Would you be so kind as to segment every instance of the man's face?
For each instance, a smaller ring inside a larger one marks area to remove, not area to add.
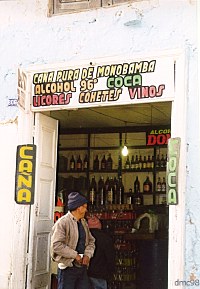
[[[78,208],[78,212],[80,216],[80,218],[83,218],[84,217],[86,212],[87,212],[87,204],[84,204]]]

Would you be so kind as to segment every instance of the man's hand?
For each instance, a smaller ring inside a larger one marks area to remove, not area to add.
[[[90,258],[89,257],[84,255],[82,261],[82,265],[84,265],[88,266],[89,264]]]
[[[78,253],[75,259],[78,264],[82,265],[83,258],[82,260],[82,258]]]

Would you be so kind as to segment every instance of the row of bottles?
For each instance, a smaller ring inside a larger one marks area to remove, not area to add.
[[[83,162],[81,158],[80,155],[78,157],[76,161],[75,160],[74,156],[72,155],[71,159],[70,160],[70,171],[75,171],[75,170],[79,171],[83,171],[88,169],[88,157],[86,154],[84,159]]]
[[[102,175],[97,183],[95,179],[95,176],[93,176],[90,184],[89,193],[89,197],[90,205],[97,207],[100,205],[119,204],[123,204],[124,202],[124,188],[121,177],[120,176],[118,180],[116,177],[111,177],[107,177],[106,181],[104,183],[104,179]]]
[[[97,154],[93,162],[93,170],[96,171],[100,171],[98,170],[105,171],[109,171],[113,169],[113,161],[111,155],[112,154],[109,154],[107,160],[104,154],[103,157],[100,162],[98,155]]]
[[[158,169],[159,168],[166,168],[167,162],[167,153],[164,157],[164,154],[157,154],[156,159],[155,167]]]
[[[160,157],[159,153],[156,158],[156,161],[154,161],[154,156],[144,156],[132,155],[131,161],[129,156],[128,155],[124,165],[124,169],[128,170],[137,171],[145,169],[153,169],[155,165],[156,169],[161,168],[166,168],[167,159],[167,155],[164,157],[163,153]],[[96,171],[111,171],[113,168],[113,160],[111,156],[111,154],[109,154],[107,158],[107,160],[105,154],[100,161],[98,155],[94,158],[93,163],[93,170]],[[70,159],[69,166],[69,170],[72,171],[83,171],[87,170],[89,166],[89,162],[88,157],[86,154],[83,160],[82,160],[80,155],[79,154],[76,160],[74,155],[72,155]],[[64,160],[66,162],[66,166],[63,165],[66,169],[68,160],[66,157],[62,156],[60,162]]]
[[[94,175],[90,184],[89,191],[89,198],[90,204],[94,207],[117,204],[124,204],[125,200],[124,187],[121,175],[118,180],[116,177],[107,177],[105,183],[102,175],[97,183]],[[126,204],[143,205],[143,194],[149,194],[153,193],[153,185],[148,175],[143,183],[142,189],[140,183],[138,176],[136,176],[134,183],[134,187],[132,191],[131,187],[126,195]],[[156,186],[156,192],[166,192],[166,183],[164,176],[162,182],[159,176]]]
[[[165,194],[166,190],[166,181],[164,176],[162,181],[161,183],[161,179],[159,176],[158,179],[156,186],[156,191],[159,192],[164,192]]]
[[[96,171],[100,171],[98,170],[105,171],[111,171],[113,168],[113,161],[111,155],[112,154],[109,154],[107,160],[105,155],[104,154],[100,162],[99,158],[97,154],[93,161],[93,170]],[[87,156],[86,154],[83,160],[82,160],[80,155],[79,154],[77,160],[76,160],[74,155],[72,155],[70,159],[69,168],[70,171],[84,171],[88,170],[89,166],[88,154]]]
[[[153,169],[154,167],[154,156],[150,156],[150,155],[141,157],[143,156],[139,155],[141,156],[136,155],[132,155],[131,160],[130,159],[128,155],[126,161],[124,165],[124,169],[128,170],[139,171],[137,170],[148,169]]]

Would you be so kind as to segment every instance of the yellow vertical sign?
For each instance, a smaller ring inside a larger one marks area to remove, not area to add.
[[[16,203],[21,204],[33,204],[34,202],[35,177],[36,152],[36,145],[31,144],[28,144],[24,145],[20,145],[17,147],[16,164],[15,185],[15,199]]]

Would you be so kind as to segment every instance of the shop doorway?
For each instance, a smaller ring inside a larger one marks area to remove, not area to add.
[[[94,108],[69,111],[51,111],[50,116],[59,120],[58,153],[59,158],[59,149],[63,150],[63,135],[69,135],[65,141],[71,142],[71,147],[78,147],[77,141],[81,143],[83,135],[88,134],[100,134],[100,139],[105,136],[104,143],[106,143],[107,149],[110,144],[108,135],[113,135],[111,138],[113,142],[119,145],[119,140],[113,140],[121,132],[123,146],[125,139],[125,135],[128,137],[129,150],[131,146],[131,138],[139,136],[138,142],[142,144],[142,149],[137,150],[137,153],[143,151],[146,159],[144,148],[146,144],[144,142],[146,133],[149,129],[156,130],[164,128],[169,133],[171,126],[171,102],[163,102],[161,103],[145,104],[114,107]],[[148,220],[144,220],[143,226],[144,240],[140,240],[143,245],[139,252],[145,252],[145,256],[140,253],[140,262],[144,262],[140,266],[139,272],[136,255],[137,247],[134,256],[128,255],[122,250],[118,250],[117,254],[121,256],[120,263],[126,260],[130,263],[120,267],[110,285],[110,289],[132,288],[143,289],[147,284],[153,288],[167,288],[167,273],[168,260],[167,256],[168,232],[168,210],[165,204],[165,192],[162,194],[158,192],[150,197],[148,195],[144,196],[146,207],[146,212],[144,205],[139,215],[147,213],[153,208],[157,207],[156,214],[162,217],[162,223],[158,226],[166,226],[160,229],[155,240],[148,240],[149,235],[146,227]],[[57,166],[57,192],[55,202],[57,202],[58,195],[65,190],[65,184],[58,175],[63,175],[65,179],[71,178],[72,182],[78,180],[76,170],[74,179],[72,181],[73,171],[70,172],[70,157],[74,155],[77,162],[78,152],[74,150],[72,151],[68,150],[65,160],[65,165],[61,168],[62,172],[60,174]],[[128,200],[128,189],[132,187],[133,190],[134,179],[136,175],[140,174],[137,169],[130,169],[129,176],[130,182],[127,178],[125,181],[129,183],[126,187],[126,200],[124,200],[124,206],[113,205],[111,209],[116,212],[130,212],[132,209]],[[52,289],[56,289],[56,269],[54,263],[53,267]],[[151,181],[156,182],[153,188],[157,190],[158,175],[153,178],[152,171],[150,168]],[[163,150],[160,145],[155,156],[161,156],[166,150],[167,144]],[[55,219],[62,215],[66,209],[56,208],[56,215]],[[126,242],[132,246],[139,242],[126,241],[121,233],[120,242]],[[122,224],[133,226],[133,219],[121,221]],[[122,165],[123,175],[125,175],[125,161],[128,157],[123,157]],[[95,155],[90,155],[90,161],[91,167]],[[76,183],[74,187],[68,180],[67,185],[71,185],[73,189],[77,189]],[[143,176],[149,174],[148,170],[143,170]],[[143,192],[143,178],[141,182],[141,192]],[[106,226],[111,221],[103,220]],[[150,154],[154,150],[151,143]],[[135,276],[142,270],[140,277]],[[160,174],[163,178],[164,168]],[[119,273],[122,269],[126,271],[125,273]],[[65,203],[66,197],[64,194],[63,202]],[[123,244],[115,244],[119,248]],[[88,193],[89,187],[83,193]],[[125,228],[121,227],[120,229],[126,232]],[[131,251],[132,247],[124,249]],[[82,178],[82,173],[77,174]],[[142,277],[144,281],[140,283]],[[78,137],[74,137],[77,133]],[[83,162],[83,154],[81,158]],[[98,213],[97,209],[94,213]]]

